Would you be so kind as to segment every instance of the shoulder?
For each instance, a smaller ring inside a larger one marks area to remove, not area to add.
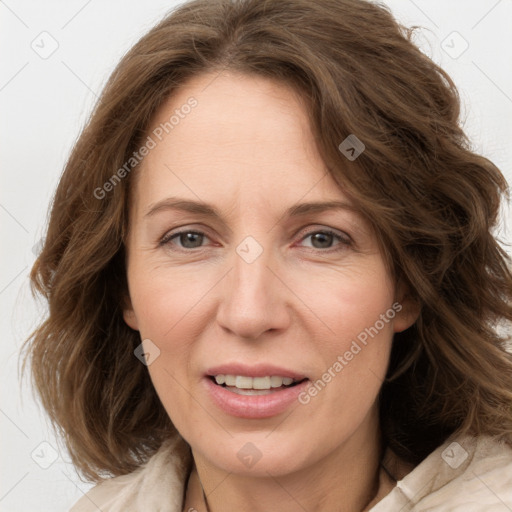
[[[441,512],[448,510],[452,512],[498,512],[502,510],[512,509],[512,446],[487,436],[474,437],[464,436],[450,439],[438,448],[404,478],[398,481],[396,486],[384,499],[371,509],[372,512],[385,512],[394,510]]]
[[[146,510],[158,510],[162,512],[181,512],[185,481],[188,474],[190,457],[187,445],[181,438],[176,438],[163,443],[160,449],[150,458],[146,464],[129,474],[108,479],[101,482],[89,491],[71,508],[69,512],[96,512],[100,510],[104,512],[136,512]]]

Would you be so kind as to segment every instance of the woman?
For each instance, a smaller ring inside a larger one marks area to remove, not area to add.
[[[32,271],[33,285],[49,300],[49,316],[28,344],[36,387],[54,423],[64,436],[75,466],[87,479],[100,483],[71,510],[134,511],[290,511],[505,510],[512,507],[512,355],[505,350],[511,317],[512,278],[509,259],[492,234],[506,182],[499,170],[485,158],[473,153],[458,123],[459,100],[451,79],[410,42],[410,36],[383,7],[361,0],[195,1],[181,6],[146,35],[120,62],[72,153],[55,195],[45,246]]]

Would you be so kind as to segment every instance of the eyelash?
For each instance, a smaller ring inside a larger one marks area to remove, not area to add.
[[[352,245],[352,239],[347,235],[343,236],[329,229],[322,229],[320,230],[315,230],[305,233],[300,240],[300,242],[315,234],[331,235],[340,242],[337,246],[324,249],[319,249],[312,247],[308,248],[325,253],[338,252]],[[159,246],[164,246],[175,245],[170,243],[173,239],[181,237],[179,235],[188,234],[201,235],[207,238],[209,237],[204,232],[192,230],[183,230],[181,231],[167,234],[163,236],[159,243]],[[171,249],[183,252],[196,252],[199,250],[203,249],[203,245],[199,247],[190,249],[186,248]]]

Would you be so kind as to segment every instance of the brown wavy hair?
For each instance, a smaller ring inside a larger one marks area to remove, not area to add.
[[[125,254],[130,184],[137,172],[136,167],[99,199],[98,191],[130,158],[147,135],[153,115],[170,95],[195,75],[229,70],[266,77],[291,86],[304,98],[319,151],[336,182],[349,194],[374,228],[386,260],[397,282],[403,283],[421,310],[415,325],[394,337],[388,375],[380,394],[380,419],[384,442],[404,460],[416,464],[454,433],[488,434],[512,444],[512,356],[506,349],[507,336],[498,334],[497,323],[512,321],[512,278],[509,258],[493,234],[501,199],[508,194],[507,183],[495,164],[474,152],[459,124],[460,99],[452,79],[412,43],[413,30],[399,25],[385,6],[361,0],[194,0],[171,12],[130,50],[115,69],[70,156],[54,196],[45,244],[31,271],[32,288],[49,302],[49,314],[26,342],[23,370],[30,359],[33,382],[58,434],[63,437],[75,466],[88,481],[129,473],[144,462],[176,432],[153,387],[146,367],[132,354],[141,337],[123,322],[122,312],[127,293]],[[358,159],[350,162],[337,147],[351,133],[366,145]]]

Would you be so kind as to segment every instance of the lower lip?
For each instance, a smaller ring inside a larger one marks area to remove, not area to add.
[[[270,393],[266,395],[240,395],[228,390],[221,386],[214,383],[209,377],[204,379],[208,394],[216,405],[226,413],[232,416],[249,419],[256,419],[267,418],[278,415],[288,409],[292,404],[298,400],[298,395],[305,389],[310,380],[306,380],[294,386],[281,389]]]

